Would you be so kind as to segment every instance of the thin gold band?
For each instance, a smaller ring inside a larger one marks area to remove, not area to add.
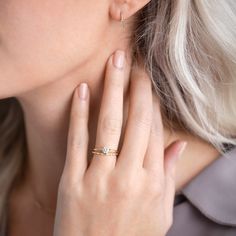
[[[92,151],[93,154],[99,155],[112,156],[116,156],[119,154],[117,153],[110,153],[106,154],[98,152],[96,152]]]
[[[93,151],[103,151],[103,147],[101,148],[94,148]],[[114,149],[110,149],[109,147],[109,152],[116,152],[118,151]]]
[[[93,154],[102,155],[113,155],[111,156],[115,155],[118,155],[118,151],[114,149],[111,149],[105,146],[104,147],[98,148],[94,148],[92,151]]]

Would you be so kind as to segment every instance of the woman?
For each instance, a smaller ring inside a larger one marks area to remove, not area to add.
[[[236,231],[235,185],[233,180],[236,172],[236,139],[235,109],[236,47],[236,5],[234,0],[221,1],[133,0],[74,1],[34,0],[2,0],[0,4],[0,98],[0,223],[1,235],[51,235],[58,236],[71,235],[166,235],[170,236],[181,235],[234,235]]]

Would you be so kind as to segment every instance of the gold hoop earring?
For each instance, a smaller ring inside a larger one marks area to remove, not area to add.
[[[123,30],[125,27],[124,16],[123,18],[122,10],[120,13],[120,21],[122,25]]]

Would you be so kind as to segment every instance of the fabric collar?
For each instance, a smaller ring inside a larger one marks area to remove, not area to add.
[[[231,226],[236,226],[236,146],[234,148],[222,155],[215,161],[207,167],[188,184],[183,188],[181,192],[189,201],[193,205],[201,211],[201,213],[211,220],[219,224]]]

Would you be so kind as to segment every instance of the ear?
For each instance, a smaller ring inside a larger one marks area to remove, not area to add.
[[[111,0],[110,7],[109,12],[110,10],[110,15],[114,20],[119,21],[120,19],[121,13],[121,11],[124,18],[124,19],[128,19],[129,17],[133,15],[151,1],[149,0]]]

